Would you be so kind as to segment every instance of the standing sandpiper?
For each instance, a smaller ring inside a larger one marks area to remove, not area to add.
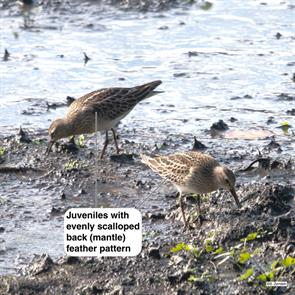
[[[183,206],[183,194],[188,193],[205,194],[216,190],[222,188],[229,190],[235,199],[236,205],[240,208],[241,206],[235,190],[235,174],[229,169],[220,165],[214,158],[207,154],[191,151],[189,152],[177,153],[173,155],[163,156],[158,156],[153,158],[145,155],[141,155],[142,161],[143,162],[165,179],[173,183],[179,191],[180,206],[185,228],[186,228],[187,223]],[[200,200],[198,197],[198,214],[200,218]]]
[[[104,88],[87,94],[77,99],[71,104],[65,117],[54,120],[49,128],[50,142],[46,153],[49,153],[53,144],[59,139],[71,136],[95,132],[97,130],[99,131],[106,130],[106,138],[100,157],[102,159],[109,141],[108,136],[108,130],[112,131],[117,153],[119,153],[119,149],[114,128],[122,118],[124,118],[141,100],[162,92],[153,90],[163,82],[158,80],[146,84],[129,88],[122,88],[118,87],[112,88]],[[95,126],[95,117],[97,113],[97,126]]]

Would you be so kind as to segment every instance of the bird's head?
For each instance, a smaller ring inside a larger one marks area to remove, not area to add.
[[[236,193],[235,186],[236,179],[234,174],[233,171],[225,167],[221,166],[217,166],[214,170],[214,172],[217,182],[217,184],[219,188],[223,188],[229,191],[230,191],[234,198],[236,203],[239,208],[241,207],[241,205],[238,199],[238,197]]]
[[[61,118],[53,121],[50,126],[48,131],[49,135],[49,145],[47,149],[47,155],[50,152],[53,145],[57,140],[70,136],[68,125],[65,121],[65,120]]]

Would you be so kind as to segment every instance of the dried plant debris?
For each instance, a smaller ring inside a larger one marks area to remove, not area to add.
[[[270,157],[263,157],[260,153],[258,157],[258,158],[250,163],[246,168],[239,170],[239,172],[244,172],[248,174],[258,175],[262,177],[270,175],[277,175],[289,173],[293,170],[294,170],[294,164],[291,158],[286,162],[286,161],[281,160],[277,159],[273,159]]]
[[[20,127],[18,133],[16,135],[16,140],[21,143],[31,143],[32,141],[27,132],[25,131]]]
[[[196,137],[194,137],[194,141],[192,149],[194,151],[204,150],[207,149],[206,145],[205,145],[201,142],[196,139]]]
[[[10,54],[7,49],[5,49],[4,54],[2,60],[4,61],[8,61],[10,56]]]

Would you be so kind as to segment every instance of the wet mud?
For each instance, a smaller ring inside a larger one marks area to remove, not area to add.
[[[34,21],[26,27],[16,1],[0,1],[0,22],[4,43],[0,44],[1,54],[0,68],[3,80],[0,86],[0,294],[209,294],[294,294],[295,221],[294,104],[294,63],[292,53],[294,34],[292,30],[294,5],[284,1],[279,3],[253,2],[250,7],[239,1],[218,5],[205,1],[54,1],[41,2],[42,13],[33,10]],[[119,141],[122,153],[117,156],[113,143],[109,145],[105,158],[98,161],[98,154],[103,144],[104,136],[98,136],[98,149],[95,135],[57,142],[49,156],[45,154],[48,144],[47,129],[52,119],[64,114],[68,105],[76,98],[99,87],[136,85],[153,79],[162,79],[164,93],[144,102],[133,110],[118,126]],[[143,215],[143,249],[138,256],[130,258],[79,258],[63,256],[63,214],[71,207],[94,207],[96,203],[99,207],[136,207]],[[185,208],[191,228],[184,232],[176,191],[140,162],[139,154],[166,154],[188,150],[207,152],[234,171],[237,177],[237,192],[243,208],[238,209],[229,193],[221,190],[201,198],[202,224],[196,214],[196,195],[186,195]],[[284,287],[266,287],[266,282],[288,282]],[[96,182],[98,194],[94,200]]]
[[[105,159],[97,160],[97,151],[94,145],[95,138],[89,137],[82,147],[73,143],[61,142],[47,157],[45,153],[47,145],[46,132],[38,137],[25,130],[21,130],[28,140],[22,141],[18,134],[3,139],[5,151],[0,169],[1,182],[19,187],[29,185],[31,189],[41,188],[46,191],[53,190],[55,193],[48,208],[47,218],[60,224],[60,230],[62,236],[62,217],[64,212],[72,206],[82,207],[94,205],[94,183],[97,178],[99,191],[98,202],[99,206],[138,208],[143,214],[144,235],[142,252],[137,257],[127,258],[79,258],[60,256],[52,258],[47,254],[36,256],[29,265],[23,268],[21,276],[3,275],[0,279],[0,293],[7,294],[208,294],[233,294],[237,292],[241,294],[266,294],[265,282],[258,276],[272,272],[272,264],[277,263],[273,275],[281,281],[288,281],[288,287],[275,288],[275,294],[292,294],[294,287],[292,283],[294,276],[294,266],[283,267],[281,263],[285,257],[295,257],[295,241],[294,184],[290,175],[294,172],[294,161],[288,166],[281,166],[281,178],[277,179],[273,176],[257,178],[262,166],[252,167],[250,175],[246,165],[251,155],[241,154],[236,147],[227,146],[227,154],[235,153],[236,160],[231,156],[222,155],[225,143],[219,148],[214,148],[210,142],[198,143],[192,134],[185,137],[170,134],[164,145],[156,149],[157,142],[139,143],[132,142],[128,128],[120,129],[120,143],[125,153],[116,156],[114,148],[111,144]],[[187,196],[186,209],[191,228],[184,232],[175,191],[171,185],[163,183],[156,175],[140,163],[139,154],[153,150],[158,153],[172,153],[174,149],[195,150],[203,149],[203,144],[207,146],[206,151],[236,170],[238,177],[237,191],[243,206],[239,210],[229,194],[224,191],[218,191],[209,196],[203,196],[201,208],[204,219],[200,226],[196,213],[196,199],[192,196]],[[2,220],[10,218],[12,213],[18,215],[26,214],[31,224],[37,223],[33,213],[21,208],[17,211],[13,210],[13,201],[3,198],[1,202]],[[247,269],[253,269],[253,276],[244,280],[239,279]],[[276,148],[269,140],[265,145],[269,152]],[[14,229],[4,225],[1,229],[1,235]],[[241,262],[243,252],[251,255],[247,261]],[[271,166],[266,166],[264,173],[271,176]],[[8,248],[2,250],[2,254],[14,250]],[[47,240],[54,239],[49,230]],[[102,146],[103,137],[99,137],[99,145]],[[133,137],[143,136],[135,131]],[[244,166],[238,171],[237,164]]]

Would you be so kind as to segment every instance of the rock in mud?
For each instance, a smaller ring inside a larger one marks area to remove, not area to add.
[[[17,141],[21,143],[31,143],[32,141],[29,137],[27,132],[26,132],[20,127],[18,132],[16,136]]]
[[[287,93],[282,93],[278,95],[278,99],[284,101],[291,101],[295,100],[295,96]]]
[[[79,257],[67,256],[62,257],[60,260],[59,258],[58,264],[62,265],[65,264],[71,265],[78,264],[81,262]]]
[[[275,36],[277,40],[278,38],[278,40],[281,39],[282,35],[280,32],[279,32],[277,32]]]
[[[149,257],[150,257],[154,259],[161,259],[160,251],[158,247],[156,248],[157,247],[152,247],[148,249],[148,253]]]
[[[134,154],[120,154],[118,155],[112,155],[110,156],[110,160],[115,162],[122,163],[129,163],[134,161]]]
[[[154,220],[158,220],[165,219],[166,215],[166,214],[159,212],[157,213],[148,213],[148,218]]]
[[[220,120],[217,122],[212,124],[212,125],[210,128],[211,133],[213,131],[225,131],[229,129],[228,125],[222,120]]]
[[[234,117],[231,117],[230,120],[230,122],[234,122],[238,121],[238,119]]]
[[[287,110],[286,113],[288,115],[295,116],[295,109],[294,108],[290,110]],[[294,79],[295,79],[295,78],[294,77]]]

